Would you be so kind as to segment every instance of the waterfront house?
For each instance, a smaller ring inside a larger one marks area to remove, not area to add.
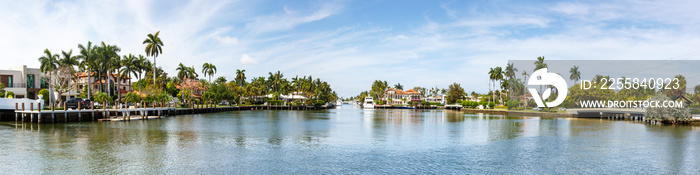
[[[39,91],[42,89],[48,89],[48,82],[41,78],[45,76],[38,68],[29,68],[25,65],[16,67],[5,70],[0,70],[0,81],[5,87],[5,91],[10,91],[14,93],[16,98],[23,98],[36,99]]]
[[[405,105],[409,103],[410,102],[420,102],[422,94],[419,92],[415,91],[412,89],[405,91],[389,88],[389,89],[385,91],[384,96],[379,100],[384,101],[386,101],[386,105]]]
[[[201,98],[203,94],[206,90],[204,86],[198,80],[194,79],[184,78],[181,82],[180,84],[175,86],[178,89],[183,90],[187,90],[191,91],[193,99],[194,98]]]
[[[445,97],[444,99],[444,95],[439,95],[437,96],[432,96],[424,98],[425,101],[428,102],[433,103],[437,102],[443,104],[443,106],[446,102]]]
[[[64,93],[61,98],[65,100],[66,99],[73,98],[78,95],[77,90],[82,90],[86,86],[90,85],[90,90],[94,93],[101,91],[104,87],[106,76],[103,74],[101,79],[98,79],[97,73],[93,72],[90,76],[83,72],[76,73],[77,81],[77,89],[71,90],[71,97],[67,97],[69,93]],[[128,83],[131,77],[127,76],[124,78],[119,78],[119,81],[117,83],[117,78],[118,74],[111,73],[109,78],[112,79],[109,81],[113,88],[114,95],[121,94],[120,98],[125,96],[129,92],[133,92],[133,87]]]

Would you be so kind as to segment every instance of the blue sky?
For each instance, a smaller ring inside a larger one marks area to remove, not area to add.
[[[655,60],[677,59],[696,60],[700,58],[700,2],[696,1],[417,1],[265,1],[154,1],[142,0],[120,1],[2,1],[0,8],[0,57],[6,68],[24,64],[38,68],[38,59],[46,48],[56,52],[63,50],[77,49],[77,44],[89,41],[116,44],[122,48],[121,54],[144,54],[142,42],[147,34],[160,30],[165,45],[157,64],[174,76],[177,64],[194,65],[199,72],[204,61],[214,63],[218,69],[217,75],[233,79],[236,69],[246,69],[247,77],[266,76],[268,72],[282,71],[286,77],[309,75],[328,81],[341,97],[353,96],[369,88],[373,80],[386,80],[391,84],[402,83],[406,89],[416,86],[445,88],[453,82],[460,83],[468,91],[487,92],[488,72],[489,67],[504,66],[508,60],[530,60],[542,55],[551,60],[632,59]]]

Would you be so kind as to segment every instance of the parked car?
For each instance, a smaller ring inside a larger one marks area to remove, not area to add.
[[[218,103],[218,105],[223,106],[230,106],[230,103],[227,101],[220,101],[222,102]]]
[[[88,109],[90,108],[90,104],[92,103],[90,99],[75,98],[71,98],[65,102],[65,107],[68,108],[73,109],[77,109],[79,105],[81,109]]]

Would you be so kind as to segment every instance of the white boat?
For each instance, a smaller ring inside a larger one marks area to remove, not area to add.
[[[374,109],[375,105],[372,97],[365,97],[363,105],[364,110],[365,109]]]

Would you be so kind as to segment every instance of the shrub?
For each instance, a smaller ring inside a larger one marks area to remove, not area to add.
[[[124,98],[124,101],[128,103],[135,103],[141,101],[141,99],[140,95],[137,94],[132,92],[130,92],[126,94]]]
[[[6,91],[6,98],[14,98],[15,94],[11,91]]]
[[[517,108],[519,106],[519,102],[514,100],[510,100],[507,102],[507,106],[509,110]]]
[[[38,94],[41,95],[42,95],[42,100],[43,98],[44,102],[48,103],[49,101],[49,91],[47,89],[43,89],[39,91]]]
[[[112,101],[111,97],[105,93],[103,92],[99,92],[94,95],[94,97],[95,101],[101,103],[105,102],[105,101],[109,102]]]
[[[664,123],[676,124],[679,123],[685,123],[689,122],[692,118],[688,109],[684,108],[680,108],[670,107],[666,108],[662,107],[658,107],[654,108],[650,107],[646,108],[645,115],[645,120],[654,121]],[[652,101],[671,101],[671,99],[663,94],[659,94],[649,99]]]

